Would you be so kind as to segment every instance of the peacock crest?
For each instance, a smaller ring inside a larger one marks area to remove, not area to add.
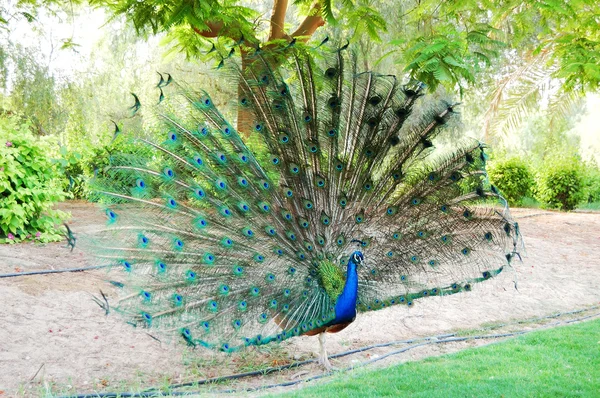
[[[192,345],[230,351],[321,331],[342,320],[353,320],[355,311],[375,310],[398,304],[412,305],[414,299],[470,290],[472,284],[497,276],[510,261],[519,243],[519,232],[497,190],[489,184],[485,172],[486,146],[476,140],[463,140],[439,148],[435,139],[454,115],[454,104],[426,99],[421,83],[401,83],[396,77],[359,69],[354,55],[345,49],[312,49],[297,45],[276,51],[256,51],[243,69],[234,63],[218,71],[238,85],[237,109],[251,116],[248,131],[240,132],[220,113],[209,94],[161,76],[159,101],[152,124],[143,132],[130,132],[125,124],[116,127],[135,150],[115,155],[96,183],[96,191],[106,205],[107,229],[97,236],[96,255],[118,268],[116,284],[125,292],[112,307],[135,325],[155,327]],[[143,106],[136,97],[135,113]]]

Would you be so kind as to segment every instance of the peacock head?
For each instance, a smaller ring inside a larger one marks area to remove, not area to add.
[[[358,251],[355,251],[352,255],[350,259],[350,261],[354,263],[356,266],[360,266],[362,265],[364,261],[364,257],[362,252]]]

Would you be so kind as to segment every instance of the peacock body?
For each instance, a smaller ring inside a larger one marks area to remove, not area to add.
[[[300,335],[340,331],[355,319],[357,311],[377,310],[397,304],[412,306],[415,299],[461,292],[500,273],[515,254],[520,240],[517,223],[512,222],[505,202],[485,176],[485,146],[476,140],[461,140],[444,149],[434,146],[435,138],[454,113],[453,104],[433,101],[423,103],[419,115],[411,115],[424,88],[418,83],[401,84],[394,76],[358,71],[356,60],[347,49],[319,50],[294,45],[278,50],[257,50],[243,69],[232,63],[219,71],[238,86],[238,112],[252,119],[250,130],[240,133],[225,119],[206,92],[196,91],[161,76],[155,121],[147,131],[133,134],[118,126],[116,130],[135,142],[138,150],[112,157],[110,167],[102,171],[95,188],[105,204],[109,227],[97,236],[96,255],[121,270],[115,284],[127,291],[112,307],[134,324],[158,328],[190,344],[229,352],[251,345],[262,345]],[[322,351],[322,362],[328,367],[326,352]],[[141,109],[138,97],[132,113]]]

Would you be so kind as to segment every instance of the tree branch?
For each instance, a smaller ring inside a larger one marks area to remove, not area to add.
[[[193,27],[193,30],[198,34],[204,37],[211,38],[213,38],[219,36],[224,26],[223,22],[205,22],[209,29],[201,30],[197,27]]]
[[[291,36],[295,38],[301,36],[306,36],[307,38],[301,40],[305,41],[308,40],[308,37],[312,36],[317,29],[325,24],[325,22],[321,15],[321,5],[317,0],[312,6],[309,14],[299,26],[296,30]]]
[[[274,2],[272,14],[270,22],[270,32],[268,41],[279,39],[283,38],[285,34],[283,29],[284,27],[285,18],[288,4],[288,0],[275,0]]]

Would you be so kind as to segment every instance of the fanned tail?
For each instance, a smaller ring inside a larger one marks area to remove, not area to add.
[[[238,106],[255,117],[248,141],[221,114],[207,93],[193,90],[160,73],[158,114],[149,129],[132,137],[139,149],[135,154],[116,154],[98,182],[97,192],[104,200],[109,227],[98,238],[97,255],[121,269],[124,277],[117,283],[128,291],[113,308],[137,324],[160,327],[191,344],[230,351],[246,346],[282,340],[321,327],[334,319],[336,298],[322,286],[319,272],[324,262],[344,265],[359,239],[368,267],[359,268],[359,308],[364,310],[411,302],[418,297],[469,290],[470,284],[491,278],[501,271],[517,250],[521,237],[507,210],[491,206],[502,199],[486,179],[484,145],[468,140],[455,143],[452,150],[437,149],[434,140],[455,112],[453,103],[427,104],[414,113],[424,88],[417,81],[402,85],[394,76],[357,71],[357,61],[344,47],[338,50],[306,49],[297,44],[277,52],[256,51],[247,67],[225,64],[220,72],[235,79],[239,93]],[[135,113],[142,106],[136,96]]]

